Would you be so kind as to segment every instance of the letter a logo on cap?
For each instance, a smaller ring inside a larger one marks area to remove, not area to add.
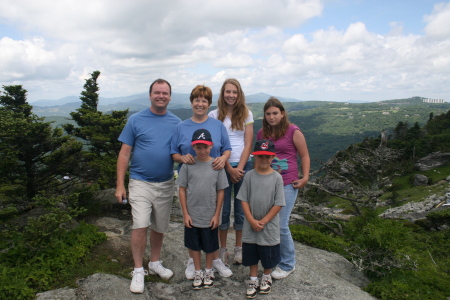
[[[192,137],[191,145],[192,145],[200,143],[208,145],[212,145],[213,144],[210,132],[208,130],[204,129],[199,129],[195,131]]]

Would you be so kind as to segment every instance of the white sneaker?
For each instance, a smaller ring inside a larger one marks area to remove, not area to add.
[[[259,293],[262,294],[267,294],[271,292],[272,280],[271,276],[270,275],[266,276],[264,274],[261,278],[260,288]]]
[[[246,299],[247,298],[251,299],[255,298],[258,292],[259,286],[259,281],[258,279],[252,280],[251,279],[247,281]]]
[[[214,270],[218,272],[222,277],[229,277],[233,275],[232,271],[223,263],[221,259],[215,259],[217,260],[213,260],[212,265]]]
[[[198,270],[200,271],[194,271],[194,280],[192,284],[192,286],[194,290],[198,290],[203,288],[203,282],[204,274],[202,270]]]
[[[151,268],[152,262],[149,262],[148,267],[149,265],[149,273],[153,275],[157,274],[158,275],[162,278],[167,280],[171,278],[173,276],[173,272],[169,269],[163,267],[162,265],[162,261],[158,261],[155,267]]]
[[[291,274],[295,269],[295,266],[292,270],[288,271],[285,271],[279,268],[280,267],[275,267],[277,268],[271,272],[271,274],[272,278],[277,279],[281,279],[285,278]]]
[[[234,250],[234,264],[242,264],[242,247],[235,247]]]
[[[186,267],[185,271],[185,275],[188,280],[193,280],[195,276],[195,269],[194,262],[192,258],[188,259],[190,260],[185,261],[185,265]]]
[[[212,270],[208,271],[206,269],[204,273],[203,284],[203,288],[209,288],[213,287],[214,283],[214,279],[215,277],[214,275],[214,271]]]
[[[228,264],[228,259],[229,255],[227,249],[227,247],[223,247],[219,249],[219,257],[225,265]]]
[[[130,291],[134,293],[143,293],[144,289],[144,277],[148,274],[146,270],[142,270],[144,271],[132,271],[131,274],[132,278],[130,287]]]

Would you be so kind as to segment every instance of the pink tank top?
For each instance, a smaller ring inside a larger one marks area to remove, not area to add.
[[[292,123],[288,128],[285,135],[276,141],[272,138],[267,138],[275,143],[275,148],[276,156],[272,164],[272,168],[281,174],[283,179],[284,185],[292,184],[292,180],[293,181],[298,179],[297,150],[295,146],[293,141],[293,137],[295,130],[300,130],[299,127]],[[263,139],[263,133],[261,128],[257,134],[257,139]]]

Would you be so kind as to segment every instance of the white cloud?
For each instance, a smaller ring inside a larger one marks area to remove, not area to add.
[[[177,92],[189,92],[197,84],[208,84],[216,93],[225,78],[232,77],[239,79],[246,93],[262,92],[305,99],[339,100],[363,97],[368,101],[391,95],[383,99],[416,95],[427,96],[437,92],[450,93],[448,73],[450,66],[450,3],[436,5],[431,15],[425,15],[425,35],[403,34],[403,23],[390,22],[391,30],[387,35],[381,35],[368,29],[363,21],[348,24],[346,29],[324,28],[308,33],[301,32],[302,24],[322,13],[323,5],[321,0],[273,0],[219,1],[192,0],[157,1],[141,0],[126,1],[116,0],[70,0],[50,1],[15,0],[3,3],[0,12],[1,22],[21,29],[25,36],[19,41],[4,36],[0,41],[0,84],[23,84],[29,92],[29,99],[39,99],[43,94],[57,97],[79,94],[89,73],[95,70],[103,72],[99,79],[101,96],[129,95],[147,90],[149,82],[158,77],[168,78]]]
[[[424,15],[424,21],[428,23],[425,28],[425,31],[428,36],[441,39],[450,38],[450,3],[441,3],[435,5],[433,11],[431,15]]]
[[[29,78],[42,79],[57,79],[68,75],[67,68],[70,64],[69,60],[52,51],[47,50],[45,46],[45,41],[41,38],[35,38],[24,41],[16,41],[4,36],[0,41],[0,81],[17,80],[28,80]]]

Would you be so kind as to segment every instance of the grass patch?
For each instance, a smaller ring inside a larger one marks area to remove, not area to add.
[[[407,175],[400,177],[394,179],[393,183],[394,189],[388,192],[387,192],[380,197],[380,201],[385,201],[394,197],[401,201],[397,201],[398,205],[403,205],[405,202],[400,200],[405,199],[409,202],[418,202],[422,201],[429,196],[435,194],[438,196],[443,196],[448,186],[448,182],[444,181],[450,172],[450,165],[447,165],[424,172],[417,171]],[[431,180],[431,185],[425,186],[418,186],[414,187],[412,184],[412,179],[415,174],[421,174],[426,176]]]
[[[64,278],[61,279],[52,289],[61,288],[67,286],[74,288],[78,288],[77,281],[87,277],[96,273],[101,273],[117,275],[131,280],[131,273],[133,264],[131,252],[128,246],[126,249],[115,250],[110,241],[105,241],[100,244],[95,246],[92,250],[80,263],[73,271],[73,272]],[[169,283],[169,281],[162,279],[156,275],[145,276],[145,282],[160,282]]]

